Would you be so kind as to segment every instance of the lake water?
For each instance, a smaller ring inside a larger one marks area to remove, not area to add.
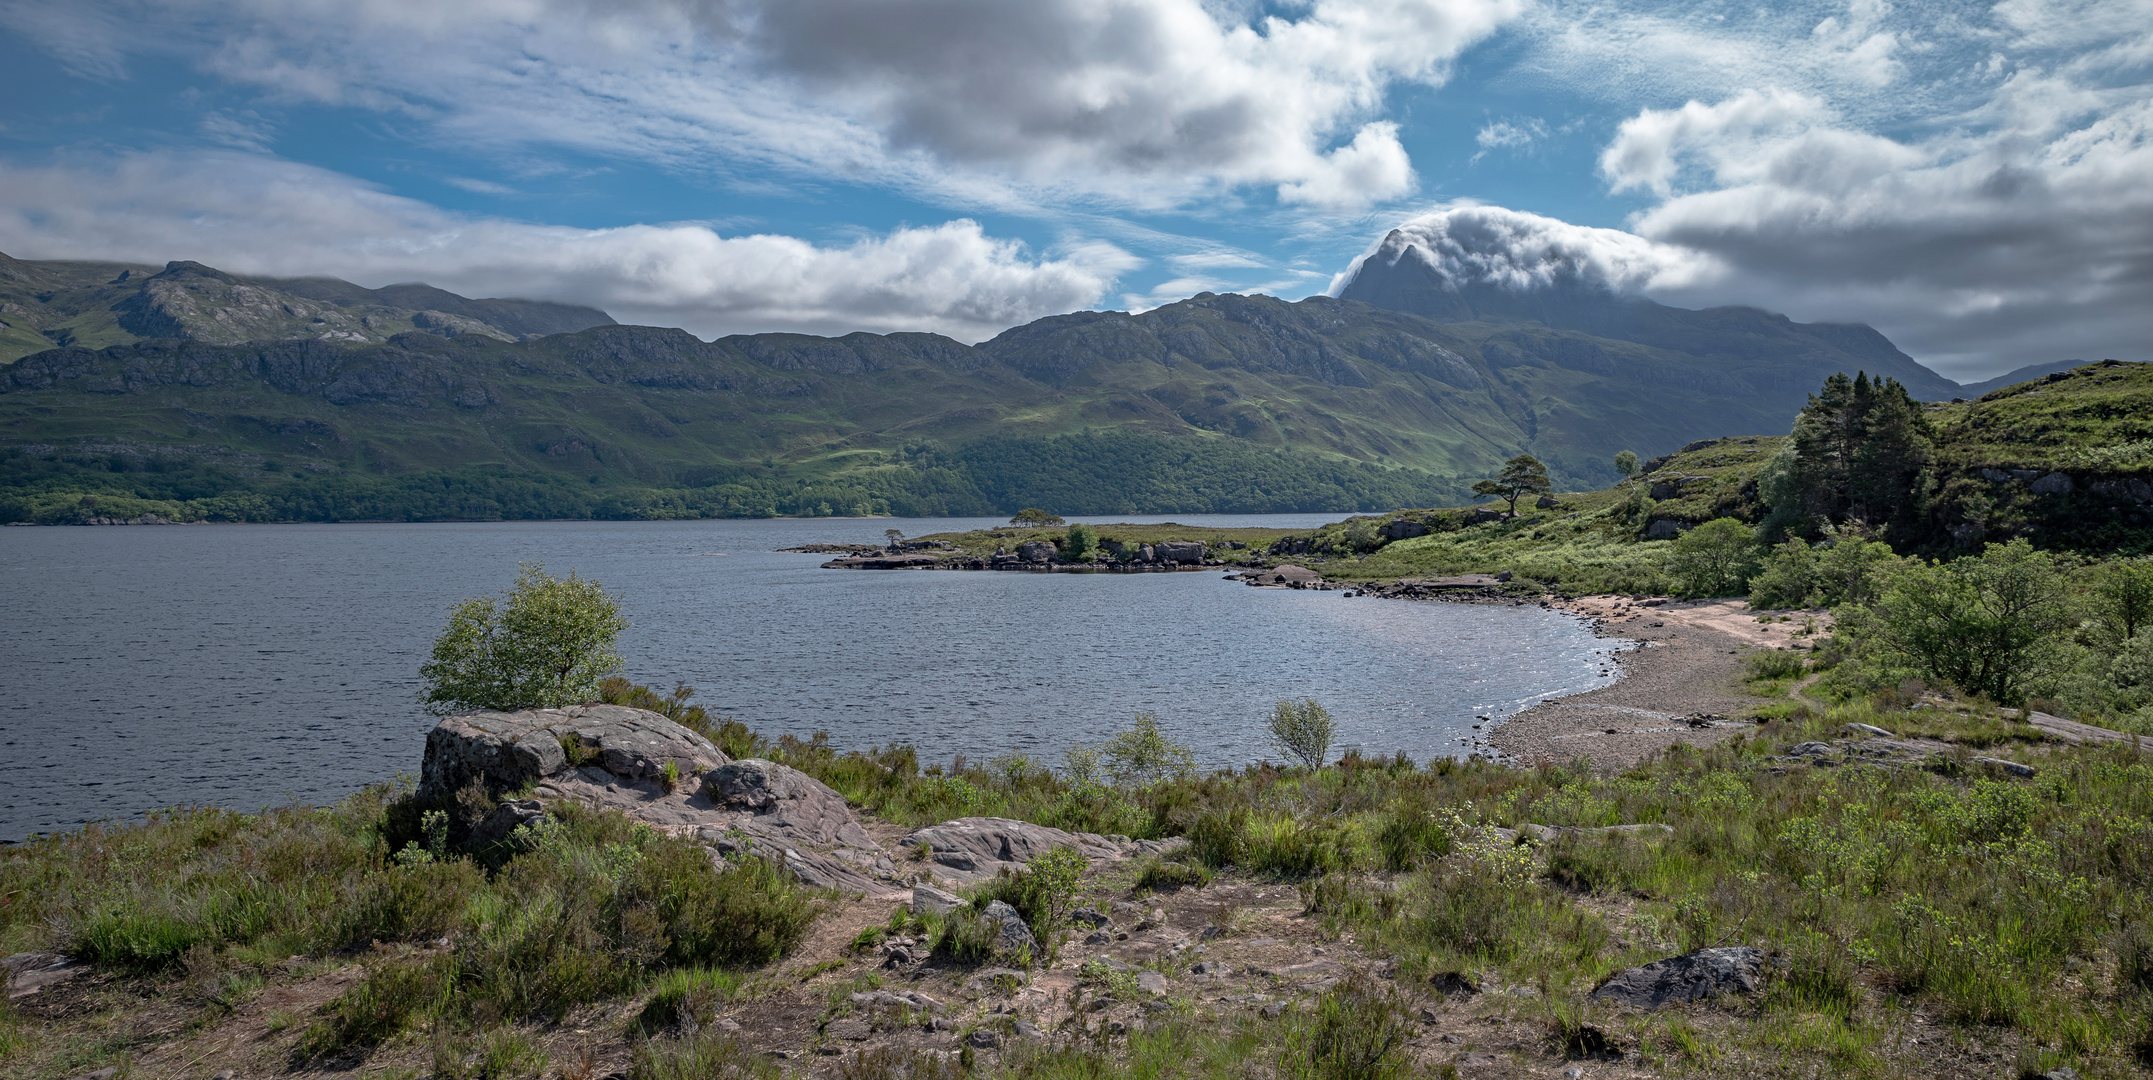
[[[526,559],[599,580],[619,597],[632,624],[621,644],[631,678],[667,689],[682,680],[702,690],[698,700],[771,736],[827,730],[840,748],[910,741],[925,761],[1019,751],[1053,761],[1072,743],[1101,741],[1139,710],[1152,710],[1209,765],[1242,765],[1265,755],[1261,723],[1278,698],[1314,696],[1337,716],[1344,747],[1421,759],[1463,753],[1474,715],[1512,713],[1544,697],[1600,685],[1608,649],[1573,618],[1537,609],[1346,599],[1341,593],[1249,589],[1214,572],[1114,575],[820,570],[824,557],[775,551],[806,542],[877,542],[890,526],[911,535],[1000,524],[999,519],[817,519],[609,523],[376,524],[0,529],[0,841],[188,802],[251,809],[290,801],[321,802],[418,768],[430,718],[417,707],[418,667],[456,600],[507,588]],[[1185,523],[1310,528],[1336,515],[1180,516]]]

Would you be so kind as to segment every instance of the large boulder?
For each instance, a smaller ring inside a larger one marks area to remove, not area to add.
[[[1034,540],[1021,543],[1018,548],[1018,554],[1023,561],[1035,563],[1053,562],[1057,553],[1053,544],[1043,540]]]
[[[996,953],[1008,957],[1034,956],[1040,953],[1039,945],[1028,925],[1012,906],[1000,900],[990,902],[982,911],[981,918],[996,928]]]
[[[707,739],[657,713],[614,705],[584,705],[509,713],[479,712],[443,718],[428,735],[419,791],[423,798],[445,797],[476,781],[492,793],[514,790],[569,770],[568,749],[574,747],[581,764],[632,784],[661,778],[669,762],[681,776],[694,776],[731,760]]]
[[[1061,847],[1072,848],[1089,859],[1120,860],[1173,849],[1186,843],[1182,838],[1168,841],[1131,840],[1126,837],[1071,832],[1026,822],[990,817],[969,817],[918,829],[899,840],[899,846],[908,850],[926,843],[931,849],[932,873],[957,884],[970,884],[992,879],[1003,870],[1021,869],[1034,857]]]
[[[1673,1003],[1693,1002],[1728,994],[1747,994],[1757,992],[1765,953],[1754,947],[1709,948],[1615,973],[1591,993],[1594,1000],[1609,1001],[1649,1010]]]
[[[1184,564],[1199,564],[1203,562],[1206,554],[1206,544],[1200,541],[1168,541],[1153,545],[1158,560],[1162,562]]]
[[[1379,534],[1393,541],[1408,539],[1425,535],[1430,531],[1423,522],[1406,518],[1395,518],[1383,524],[1377,530]]]
[[[473,843],[496,842],[542,814],[546,806],[563,800],[621,813],[673,835],[691,837],[722,853],[750,852],[781,860],[800,882],[815,887],[839,888],[878,896],[898,893],[895,867],[867,833],[841,795],[815,779],[783,765],[757,759],[734,761],[702,736],[654,712],[609,704],[507,713],[484,712],[444,718],[429,735],[420,791],[423,798],[443,798],[475,783],[496,797],[517,793],[469,829]]]

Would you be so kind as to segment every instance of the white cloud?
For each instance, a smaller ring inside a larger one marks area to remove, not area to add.
[[[989,237],[969,219],[865,237],[843,246],[822,246],[781,235],[724,236],[698,223],[580,230],[453,214],[311,167],[251,155],[214,153],[137,154],[110,161],[31,168],[0,166],[0,249],[19,258],[91,258],[154,263],[189,258],[235,272],[275,276],[332,274],[373,286],[418,278],[469,295],[508,295],[598,305],[624,321],[681,326],[703,335],[774,330],[838,334],[854,331],[928,330],[975,342],[1014,324],[1092,304],[1136,260],[1111,244],[1080,245],[1044,258],[1031,256],[1020,243]]]
[[[129,52],[165,51],[197,58],[221,77],[287,97],[405,114],[457,143],[565,145],[703,171],[776,166],[815,176],[863,176],[968,205],[1043,206],[1075,196],[1122,206],[1171,207],[1239,188],[1268,189],[1284,202],[1326,209],[1366,205],[1410,193],[1415,179],[1395,126],[1376,117],[1388,88],[1398,83],[1442,84],[1458,54],[1521,13],[1527,0],[1309,0],[1263,17],[1199,0],[655,0],[608,6],[577,0],[483,0],[454,4],[391,0],[104,0],[74,4],[0,7],[0,17],[56,53],[111,67]]]
[[[1715,260],[1679,246],[1664,244],[1621,230],[1581,226],[1533,213],[1461,201],[1440,207],[1402,222],[1334,279],[1328,292],[1336,296],[1370,258],[1394,264],[1401,258],[1419,258],[1453,286],[1488,284],[1519,291],[1569,284],[1597,285],[1623,294],[1689,288],[1714,280],[1721,271]]]

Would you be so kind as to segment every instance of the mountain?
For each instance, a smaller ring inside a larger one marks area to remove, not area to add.
[[[615,323],[598,309],[539,301],[465,298],[424,284],[404,284],[373,290],[332,278],[281,279],[240,277],[193,262],[171,262],[163,269],[114,263],[61,261],[25,262],[0,254],[0,364],[62,344],[100,348],[147,339],[176,339],[228,344],[267,340],[323,340],[357,344],[381,344],[396,334],[415,330],[450,336],[473,333],[513,341]]]
[[[40,342],[70,341],[0,368],[0,517],[82,516],[72,499],[96,493],[105,518],[115,497],[174,504],[173,512],[263,519],[360,517],[681,516],[833,512],[986,513],[1039,504],[1063,513],[1342,511],[1454,502],[1515,453],[1535,454],[1563,489],[1612,483],[1616,450],[1656,456],[1704,438],[1782,432],[1828,374],[1853,369],[1900,378],[1923,396],[1963,396],[1866,327],[1800,324],[1746,307],[1690,312],[1564,282],[1530,292],[1452,285],[1406,249],[1365,260],[1340,299],[1205,294],[1139,314],[1091,311],[1039,319],[972,347],[935,334],[739,335],[704,343],[684,331],[616,325],[600,311],[521,301],[469,300],[420,285],[371,290],[330,279],[250,280],[188,262],[145,274],[111,264],[0,262],[0,317],[34,316]]]
[[[1520,289],[1452,268],[1415,233],[1394,229],[1360,264],[1339,296],[1443,322],[1493,327],[1534,325],[1644,345],[1713,365],[1763,397],[1789,419],[1830,373],[1863,371],[1896,379],[1922,401],[1967,396],[1962,386],[1917,363],[1871,327],[1857,324],[1801,323],[1757,308],[1733,306],[1698,310],[1675,308],[1639,297],[1624,296],[1567,267],[1536,288]],[[1753,430],[1783,431],[1782,424]]]

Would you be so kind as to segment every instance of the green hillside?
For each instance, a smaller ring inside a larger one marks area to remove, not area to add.
[[[249,280],[186,262],[159,271],[92,263],[24,263],[0,258],[0,315],[19,344],[65,342],[0,368],[0,458],[7,462],[0,515],[30,521],[165,515],[283,521],[338,518],[657,517],[838,513],[964,514],[1045,504],[1065,513],[1344,511],[1450,503],[1516,453],[1538,456],[1559,486],[1587,490],[1613,483],[1616,450],[1662,455],[1700,439],[1785,431],[1808,394],[1832,373],[1868,364],[1937,382],[1866,327],[1807,326],[1742,308],[1700,313],[1622,302],[1618,319],[1581,298],[1562,312],[1445,309],[1445,322],[1347,299],[1204,295],[1143,313],[1083,312],[1037,320],[973,347],[934,334],[742,335],[705,343],[682,331],[612,325],[603,312],[521,301],[470,300],[417,284],[370,290],[330,279]]]

